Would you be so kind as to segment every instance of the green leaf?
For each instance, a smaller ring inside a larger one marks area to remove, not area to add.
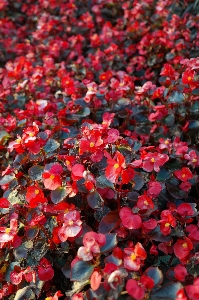
[[[165,124],[169,127],[170,127],[174,124],[175,120],[175,118],[174,114],[171,114],[171,113],[167,115],[164,120],[164,124]]]
[[[135,173],[134,178],[133,176],[132,182],[134,183],[133,188],[134,190],[139,191],[144,185],[144,179],[139,173]]]
[[[154,300],[175,300],[178,291],[183,288],[182,284],[178,282],[179,283],[172,283],[164,286],[157,290],[155,293],[151,294],[151,299]]]
[[[103,189],[104,188],[108,188],[106,187],[114,189],[114,184],[109,181],[105,176],[102,175],[96,179],[96,186],[99,188]]]
[[[176,91],[172,92],[172,93],[169,97],[169,99],[168,99],[170,103],[182,103],[184,99],[184,98],[183,94],[178,92],[179,91]]]
[[[22,245],[21,245],[15,249],[14,250],[14,255],[16,260],[20,260],[27,257],[28,251],[28,250],[23,243]]]
[[[0,133],[0,145],[5,145],[7,141],[10,137],[10,136],[7,131],[3,130],[1,130]]]
[[[15,177],[14,175],[5,175],[0,181],[0,185],[4,185],[12,181]]]
[[[32,167],[28,170],[28,173],[31,179],[35,181],[43,179],[42,178],[42,176],[44,168],[42,166],[36,165]]]
[[[167,169],[163,168],[161,168],[159,172],[157,174],[156,180],[159,181],[160,181],[164,182],[165,180],[170,178],[170,173]]]
[[[15,266],[20,266],[20,263],[18,262],[12,262],[12,264],[11,262],[6,270],[5,277],[5,278],[7,282],[10,282],[10,275],[12,271],[13,271]]]
[[[199,121],[197,120],[190,120],[189,123],[189,129],[199,129]]]
[[[170,194],[170,195],[176,199],[182,199],[187,197],[187,193],[179,188],[174,186],[175,185],[170,184],[172,183],[167,182],[166,184],[167,190]]]
[[[163,279],[163,275],[161,270],[157,267],[150,267],[145,271],[145,275],[148,276],[153,279],[154,283],[154,286],[160,285],[162,283]]]
[[[92,209],[98,209],[102,206],[103,206],[104,201],[100,194],[96,191],[87,196],[87,200],[89,205]]]
[[[13,190],[10,190],[10,189],[6,191],[3,195],[3,197],[7,198],[8,200],[12,205],[17,204],[25,203],[25,196],[21,194],[20,193],[17,189]]]
[[[63,200],[67,195],[66,188],[64,187],[60,187],[55,190],[51,191],[51,199],[54,204],[57,204]]]
[[[106,238],[106,243],[103,247],[102,246],[100,250],[102,253],[105,252],[112,250],[117,244],[117,241],[116,234],[108,233],[109,234],[105,234]]]
[[[71,281],[84,281],[90,278],[91,274],[92,274],[94,269],[94,265],[93,265],[88,262],[79,260],[72,268],[71,271]]]
[[[120,220],[119,214],[118,211],[112,211],[107,214],[107,215],[102,218],[99,225],[99,229],[98,232],[101,233],[108,233],[115,228],[119,226]]]
[[[48,153],[54,152],[54,151],[60,147],[60,144],[56,141],[53,139],[49,139],[44,147],[45,152]]]

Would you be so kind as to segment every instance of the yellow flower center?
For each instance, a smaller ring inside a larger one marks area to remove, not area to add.
[[[70,210],[68,208],[64,211],[66,213]]]
[[[170,143],[169,142],[167,139],[165,142],[166,145]]]
[[[52,181],[55,177],[55,175],[50,175],[50,179],[52,179]]]
[[[94,147],[95,144],[92,142],[90,144],[91,149],[93,147]]]
[[[5,231],[6,234],[9,234],[11,230],[10,228],[6,228]]]
[[[153,158],[151,158],[151,162],[153,162],[154,164],[155,160],[154,158]]]
[[[119,86],[123,86],[124,84],[125,83],[120,83]]]
[[[144,201],[144,204],[147,205],[148,205],[148,201]]]
[[[136,260],[136,256],[133,252],[133,254],[131,254],[130,258],[132,259],[130,260],[134,260],[132,261]]]
[[[115,169],[119,168],[119,164],[117,162],[114,166]]]
[[[36,196],[37,195],[38,195],[40,191],[37,189],[35,191]]]
[[[66,81],[65,83],[67,86],[70,82],[71,81]]]
[[[170,225],[170,223],[166,223],[165,226],[165,227],[169,227]]]
[[[197,163],[197,158],[196,160],[195,158],[191,161],[195,163],[196,161]]]
[[[47,298],[44,299],[46,300],[51,300],[51,297],[47,297]]]
[[[29,133],[29,136],[32,137],[34,136],[34,133]]]
[[[17,139],[16,142],[18,144],[20,144],[21,140],[19,139]]]
[[[191,81],[192,79],[192,77],[190,75],[187,79],[189,80],[187,81]]]
[[[185,242],[182,246],[183,248],[187,248],[188,246],[187,242],[186,244]]]
[[[72,226],[74,222],[71,220],[70,219],[68,223],[71,227]]]
[[[185,178],[186,176],[186,174],[182,174],[182,178]]]

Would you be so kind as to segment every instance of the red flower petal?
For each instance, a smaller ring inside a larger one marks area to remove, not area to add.
[[[96,291],[99,287],[101,282],[102,277],[101,274],[100,275],[98,271],[94,271],[91,276],[90,281],[90,283],[92,290]]]
[[[145,295],[145,291],[144,288],[139,285],[137,281],[133,279],[129,279],[127,282],[126,287],[126,289],[129,295],[133,297],[133,299],[138,300],[139,300],[143,299]]]

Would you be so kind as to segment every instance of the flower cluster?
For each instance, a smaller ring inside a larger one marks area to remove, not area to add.
[[[0,299],[92,300],[97,299],[107,299],[142,300],[146,299],[197,300],[199,293],[199,185],[199,134],[199,42],[198,1],[105,0],[78,1],[74,0],[41,0],[15,1],[0,0],[0,98]]]

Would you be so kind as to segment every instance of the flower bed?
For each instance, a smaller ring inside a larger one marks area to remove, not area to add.
[[[198,1],[144,0],[139,1],[103,0],[78,1],[70,0],[43,0],[11,1],[3,0],[0,4],[0,98],[0,175],[0,299],[93,300],[97,299],[142,300],[197,300],[199,292],[199,188],[198,184],[199,164],[199,73],[199,26]]]

